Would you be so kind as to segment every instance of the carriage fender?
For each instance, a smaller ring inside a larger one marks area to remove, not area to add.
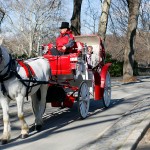
[[[111,63],[108,63],[104,65],[101,70],[100,74],[97,72],[94,73],[95,84],[94,89],[95,94],[94,95],[94,99],[97,100],[101,100],[99,99],[103,98],[104,89],[105,85],[106,75],[108,70],[111,65]]]
[[[105,84],[107,72],[112,63],[106,63],[102,68],[100,75],[101,79],[101,88],[104,88],[105,86]]]

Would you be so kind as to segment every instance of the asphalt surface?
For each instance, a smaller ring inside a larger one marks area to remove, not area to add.
[[[38,133],[34,131],[32,127],[34,120],[31,108],[31,103],[26,100],[25,107],[25,112],[26,120],[30,127],[30,135],[27,139],[23,140],[19,138],[20,130],[18,119],[16,113],[16,106],[13,101],[10,105],[10,115],[12,126],[12,136],[10,142],[6,145],[0,145],[0,149],[17,150],[22,150],[26,149],[33,150],[37,149],[58,150],[119,150],[127,150],[136,149],[137,145],[141,139],[148,128],[150,123],[150,96],[149,92],[150,86],[150,77],[139,77],[139,80],[136,82],[128,84],[123,84],[120,79],[112,79],[112,97],[111,104],[110,108],[106,109],[102,105],[101,101],[95,101],[91,100],[89,115],[86,119],[80,120],[77,110],[77,106],[75,102],[73,109],[64,109],[54,108],[50,107],[50,104],[47,104],[47,108],[43,118],[44,118],[44,123],[43,130]],[[0,108],[0,134],[2,134],[3,125],[2,124],[2,113]]]

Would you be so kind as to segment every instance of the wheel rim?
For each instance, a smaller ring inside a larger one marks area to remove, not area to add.
[[[111,98],[111,85],[110,74],[108,73],[107,72],[106,79],[104,90],[104,95],[103,100],[105,107],[109,107]]]
[[[78,103],[79,111],[81,118],[86,118],[88,114],[89,108],[90,99],[89,90],[87,84],[84,82],[82,82],[79,89],[78,94]]]

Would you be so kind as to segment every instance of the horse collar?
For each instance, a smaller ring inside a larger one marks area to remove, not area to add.
[[[30,65],[26,63],[22,60],[17,60],[18,64],[22,67],[23,67],[26,73],[26,76],[29,78],[31,78],[35,77],[35,73],[33,69]]]

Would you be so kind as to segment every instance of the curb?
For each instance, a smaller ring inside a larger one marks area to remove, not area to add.
[[[127,139],[126,141],[120,149],[121,150],[135,150],[139,142],[143,137],[148,129],[150,125],[150,112],[143,120],[139,125],[138,124],[136,128],[135,128]]]

